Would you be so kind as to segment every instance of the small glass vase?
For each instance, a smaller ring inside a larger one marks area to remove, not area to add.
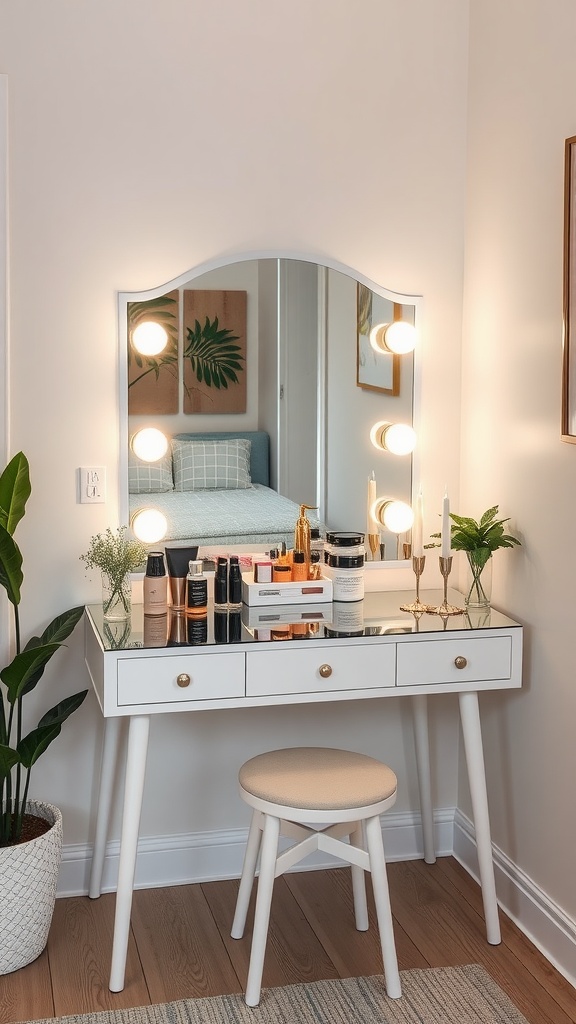
[[[120,580],[114,580],[106,574],[102,574],[102,593],[103,615],[104,619],[111,622],[129,619],[131,612],[131,578],[129,573]]]
[[[492,583],[492,556],[490,555],[486,561],[474,551],[466,552],[467,560],[466,584],[465,589],[465,605],[470,608],[489,608],[491,603]]]

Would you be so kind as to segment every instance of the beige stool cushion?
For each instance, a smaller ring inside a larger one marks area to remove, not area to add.
[[[337,810],[371,805],[388,798],[397,790],[397,778],[389,767],[370,756],[345,750],[319,747],[300,747],[275,750],[258,755],[246,762],[239,771],[239,781],[242,788],[253,796],[279,805],[304,809]]]

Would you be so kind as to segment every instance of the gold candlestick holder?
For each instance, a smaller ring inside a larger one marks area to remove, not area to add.
[[[440,615],[443,618],[464,613],[465,609],[448,603],[447,598],[448,578],[450,574],[452,566],[452,555],[447,558],[440,556],[439,560],[440,570],[443,580],[443,602],[438,606],[428,606],[427,611],[431,613]]]
[[[409,612],[418,618],[425,612],[429,610],[428,606],[420,601],[420,578],[423,572],[425,564],[425,556],[412,556],[412,566],[416,579],[416,600],[412,603],[400,606],[400,610]]]
[[[377,560],[377,555],[379,552],[379,534],[369,533],[368,538],[369,547],[372,555],[372,561]]]

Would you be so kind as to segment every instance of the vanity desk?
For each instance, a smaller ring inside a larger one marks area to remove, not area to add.
[[[122,719],[129,718],[123,814],[110,985],[112,992],[123,989],[150,720],[152,715],[178,712],[409,696],[413,714],[425,861],[435,861],[427,715],[427,697],[453,692],[458,695],[476,835],[487,937],[492,945],[500,942],[478,699],[478,691],[521,687],[522,626],[494,609],[443,617],[427,613],[419,619],[399,607],[414,600],[414,592],[367,593],[363,603],[299,607],[296,617],[284,609],[242,607],[223,615],[209,606],[206,622],[185,618],[182,612],[144,619],[142,606],[134,605],[130,623],[104,623],[101,606],[88,606],[85,617],[85,660],[106,724],[95,841],[89,894],[93,899],[100,895],[116,760],[120,745]],[[422,593],[423,602],[440,605],[441,592]],[[452,591],[448,599],[462,605],[462,596]]]

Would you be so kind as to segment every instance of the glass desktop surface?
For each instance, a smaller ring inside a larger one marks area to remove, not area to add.
[[[206,616],[187,617],[185,612],[169,610],[167,615],[145,616],[142,604],[133,604],[130,620],[109,623],[103,620],[102,604],[88,606],[87,610],[105,651],[168,648],[220,647],[226,645],[278,642],[327,640],[344,642],[363,638],[368,642],[373,638],[385,635],[417,633],[421,634],[515,627],[519,624],[494,608],[468,609],[450,616],[427,612],[418,616],[410,612],[401,611],[400,606],[414,601],[414,591],[368,592],[361,602],[331,602],[317,605],[249,606],[245,604],[238,608],[219,608],[209,604]],[[421,601],[433,607],[441,606],[443,596],[441,590],[421,592]],[[464,609],[463,596],[455,591],[448,591],[448,601],[455,606]]]

